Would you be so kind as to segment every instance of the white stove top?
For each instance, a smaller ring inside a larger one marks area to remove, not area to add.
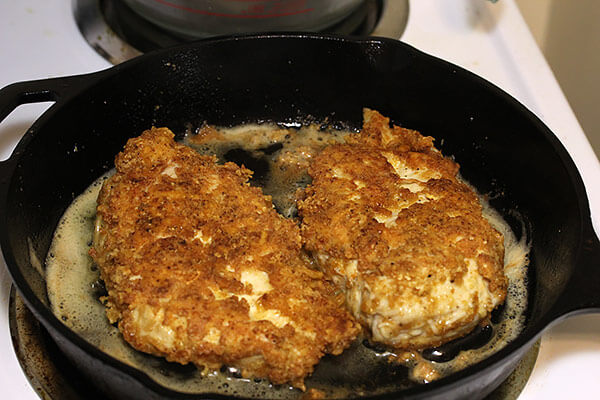
[[[596,232],[600,231],[600,164],[518,10],[513,0],[502,0],[495,4],[481,0],[419,0],[410,2],[410,16],[402,40],[423,51],[459,65],[487,79],[506,91],[524,104],[547,124],[571,154],[585,182]],[[82,38],[72,17],[70,2],[62,0],[21,0],[0,2],[2,21],[0,25],[0,88],[13,82],[97,71],[110,67]],[[576,316],[555,325],[543,335],[538,359],[531,377],[519,399],[593,398],[600,392],[600,380],[596,371],[600,362],[600,315]],[[0,266],[0,382],[3,399],[38,399],[22,372],[12,348],[8,324],[8,301],[10,280],[4,267]],[[23,133],[51,103],[20,106],[0,126],[0,159],[7,158]]]

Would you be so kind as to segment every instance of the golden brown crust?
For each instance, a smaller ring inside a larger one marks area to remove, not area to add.
[[[425,153],[431,153],[439,155],[439,151],[433,145],[434,138],[427,136],[423,136],[417,131],[397,126],[391,126],[389,118],[385,117],[376,111],[368,109],[363,109],[363,126],[360,134],[350,136],[346,138],[346,143],[360,145],[385,148],[400,151],[409,151]]]
[[[215,157],[201,156],[193,150],[173,141],[173,134],[166,128],[154,128],[130,140],[116,159],[116,174],[105,182],[98,199],[98,226],[91,255],[99,266],[108,291],[107,314],[112,323],[116,321],[125,339],[136,349],[182,363],[192,362],[198,365],[213,368],[226,364],[242,368],[247,376],[266,377],[276,384],[288,382],[302,388],[304,378],[325,353],[340,354],[357,335],[359,328],[343,306],[343,298],[335,294],[335,287],[324,279],[322,273],[309,268],[301,253],[301,239],[298,226],[276,213],[268,196],[247,183],[252,171],[231,163],[217,165]]]
[[[503,273],[503,238],[482,216],[481,206],[474,192],[457,178],[458,164],[442,156],[433,146],[433,139],[421,136],[418,132],[389,126],[389,120],[372,110],[365,110],[365,125],[362,132],[347,139],[347,143],[328,147],[313,162],[309,170],[313,183],[299,196],[298,207],[302,222],[302,235],[307,249],[312,252],[325,272],[345,291],[348,304],[356,317],[369,328],[375,339],[396,347],[412,348],[436,345],[465,334],[479,321],[487,317],[495,305],[503,301],[506,294],[506,279]]]

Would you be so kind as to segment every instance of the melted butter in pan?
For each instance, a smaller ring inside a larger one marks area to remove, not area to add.
[[[186,134],[183,143],[192,147],[202,154],[215,154],[221,162],[230,161],[246,167],[254,172],[251,182],[253,185],[262,187],[264,193],[271,196],[276,209],[287,218],[296,216],[295,195],[297,190],[306,186],[311,181],[307,171],[311,159],[328,145],[343,142],[343,137],[351,132],[330,129],[325,130],[316,125],[308,125],[298,129],[282,128],[271,125],[259,125],[251,124],[221,130],[210,126],[204,126],[195,132]]]

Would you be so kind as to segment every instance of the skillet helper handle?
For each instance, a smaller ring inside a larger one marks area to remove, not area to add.
[[[81,87],[85,84],[86,78],[81,75],[63,77],[19,82],[12,84],[0,89],[0,123],[15,109],[23,104],[52,101],[57,102],[65,99],[74,93],[79,91]],[[0,162],[0,187],[6,182],[6,178],[9,174],[10,166],[12,163],[14,152],[9,158]]]
[[[81,84],[84,80],[83,76],[70,76],[68,77],[52,78],[39,80],[18,82],[0,89],[0,122],[6,118],[14,109],[23,104],[51,101],[57,101],[65,97]]]
[[[584,231],[582,244],[577,266],[567,285],[566,289],[561,297],[553,307],[553,315],[558,318],[579,314],[595,312],[600,312],[600,242],[593,229],[590,224]]]

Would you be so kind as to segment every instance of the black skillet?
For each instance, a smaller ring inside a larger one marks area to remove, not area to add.
[[[218,395],[191,396],[164,389],[142,373],[102,353],[64,326],[50,311],[43,278],[34,267],[35,259],[44,260],[58,219],[75,196],[109,168],[126,140],[152,125],[167,126],[181,134],[189,124],[235,125],[245,122],[285,122],[328,121],[331,125],[359,128],[363,106],[378,110],[395,122],[435,137],[444,154],[455,156],[463,174],[480,192],[490,194],[492,205],[503,214],[519,235],[523,225],[514,218],[515,212],[523,217],[532,244],[529,271],[529,297],[526,326],[518,338],[490,357],[455,374],[426,385],[399,386],[384,398],[481,398],[504,380],[545,328],[570,314],[600,310],[600,244],[592,229],[586,193],[576,167],[557,139],[539,119],[503,91],[461,68],[422,53],[398,41],[377,38],[353,39],[321,35],[286,35],[279,34],[209,40],[151,53],[110,69],[93,74],[11,84],[0,91],[0,119],[20,104],[44,101],[56,102],[26,133],[10,158],[0,164],[0,218],[2,250],[11,275],[26,303],[72,362],[113,398],[167,399],[222,398]]]

